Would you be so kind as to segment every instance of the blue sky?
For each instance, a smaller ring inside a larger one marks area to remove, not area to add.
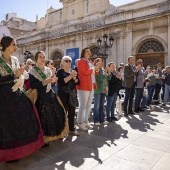
[[[17,13],[17,16],[28,20],[28,21],[32,21],[35,22],[37,13],[38,15],[38,17],[44,17],[46,13],[47,8],[51,7],[51,6],[56,9],[61,8],[62,8],[62,4],[58,1],[60,0],[1,0],[0,11],[0,21],[5,20],[5,15],[8,13],[13,13],[11,12]],[[133,2],[138,0],[109,0],[111,1],[109,2],[115,6],[117,6]]]

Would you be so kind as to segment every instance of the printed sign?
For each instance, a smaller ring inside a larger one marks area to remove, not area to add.
[[[66,55],[71,57],[72,59],[72,65],[71,63],[72,69],[75,65],[75,60],[79,58],[79,48],[74,48],[70,49],[66,49]]]

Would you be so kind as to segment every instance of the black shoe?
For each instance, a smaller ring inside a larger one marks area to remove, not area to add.
[[[110,117],[108,118],[107,119],[108,122],[112,122],[112,120]]]
[[[164,104],[160,105],[163,107],[166,107],[166,105]]]
[[[138,110],[144,112],[142,111],[146,111],[144,109],[140,108],[138,108]]]
[[[45,143],[42,147],[48,147],[49,145],[49,143]]]
[[[115,117],[111,117],[112,120],[117,121],[119,120],[114,116]]]
[[[139,110],[135,110],[135,113],[139,113]]]
[[[127,117],[128,117],[128,113],[124,113],[124,116]]]
[[[11,163],[18,162],[20,160],[18,159],[14,160],[6,161],[6,163]]]
[[[128,114],[132,114],[132,115],[136,113],[134,111],[130,111],[129,113],[128,111]],[[139,112],[138,111],[138,113],[139,113]]]
[[[158,101],[157,101],[153,103],[157,105],[160,104],[162,104]]]

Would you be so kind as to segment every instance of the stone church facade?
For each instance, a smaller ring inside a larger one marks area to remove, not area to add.
[[[97,40],[105,34],[114,38],[114,42],[112,48],[109,49],[108,54],[107,63],[113,61],[117,66],[121,63],[127,63],[127,58],[131,55],[135,56],[136,59],[142,58],[144,61],[144,66],[150,65],[153,66],[160,62],[165,66],[170,64],[170,0],[142,0],[116,7],[110,4],[108,0],[59,0],[63,5],[63,9],[53,9],[52,7],[47,10],[46,16],[36,21],[37,29],[27,34],[18,37],[17,42],[19,48],[17,56],[19,56],[20,61],[22,61],[24,52],[27,50],[34,54],[39,50],[41,50],[45,52],[47,59],[53,59],[57,67],[61,60],[62,56],[67,55],[74,55],[70,57],[79,58],[82,48],[89,47],[92,52],[92,58],[101,57],[98,48]]]

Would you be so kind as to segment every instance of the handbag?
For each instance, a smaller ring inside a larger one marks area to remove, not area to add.
[[[74,107],[78,107],[79,106],[78,97],[77,99],[77,94],[76,90],[72,90],[74,91],[69,91],[69,99],[68,104]]]
[[[26,93],[28,98],[31,100],[34,105],[36,101],[38,96],[38,92],[37,89],[29,89]]]

